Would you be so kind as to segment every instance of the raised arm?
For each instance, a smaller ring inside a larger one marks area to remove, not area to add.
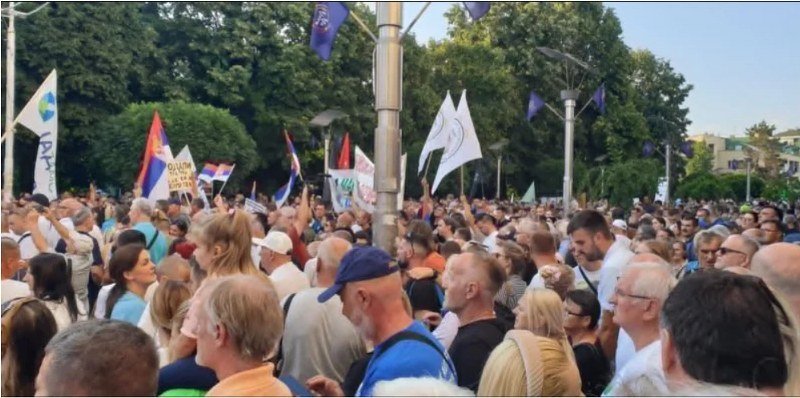
[[[300,205],[297,210],[297,212],[294,226],[297,231],[301,236],[308,226],[311,219],[311,207],[309,203],[309,198],[308,187],[304,185],[301,198]]]

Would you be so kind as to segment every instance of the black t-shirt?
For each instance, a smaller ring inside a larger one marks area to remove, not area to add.
[[[459,386],[469,388],[476,393],[483,368],[491,352],[503,339],[508,328],[505,323],[495,318],[477,321],[460,327],[448,351],[455,367]]]
[[[573,347],[577,365],[581,376],[582,390],[585,396],[600,396],[611,379],[611,372],[609,362],[603,353],[599,343],[593,344],[585,343],[577,345]]]

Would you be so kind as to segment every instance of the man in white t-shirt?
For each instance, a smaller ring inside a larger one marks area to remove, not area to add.
[[[29,287],[27,283],[22,282],[10,279],[24,264],[20,258],[20,249],[18,244],[13,240],[4,236],[2,239],[2,257],[0,260],[2,267],[2,285],[0,288],[2,295],[2,303],[5,303],[16,298],[25,297],[31,295]]]
[[[622,242],[616,241],[605,218],[599,212],[592,210],[584,210],[576,214],[570,221],[567,231],[571,238],[571,248],[576,256],[582,256],[588,262],[602,260],[599,283],[597,287],[598,297],[602,310],[598,335],[604,352],[608,358],[615,358],[617,370],[621,368],[634,352],[633,345],[628,335],[612,322],[614,307],[610,302],[622,267],[633,257],[633,253]]]
[[[602,395],[614,396],[642,396],[665,395],[669,393],[662,369],[660,331],[660,313],[665,300],[677,283],[671,272],[671,266],[654,254],[642,254],[635,257],[625,267],[617,283],[611,302],[615,307],[613,321],[621,327],[631,338],[634,344],[636,353],[615,375]]]
[[[293,246],[290,238],[286,233],[278,231],[273,228],[264,239],[253,239],[253,243],[259,246],[261,249],[260,267],[267,273],[274,284],[280,301],[288,295],[310,287],[309,281],[303,273],[292,261],[292,250]]]
[[[28,218],[29,215],[38,219],[37,212],[31,215],[28,209],[22,208],[11,212],[8,216],[9,231],[11,232],[8,237],[15,240],[19,246],[19,250],[20,258],[24,260],[28,260],[43,251],[37,247],[33,233],[31,230]],[[43,249],[47,249],[46,242],[39,242],[45,244]]]

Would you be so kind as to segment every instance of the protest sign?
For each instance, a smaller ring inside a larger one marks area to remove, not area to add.
[[[192,191],[194,187],[194,173],[191,161],[171,161],[167,163],[167,178],[170,191]]]

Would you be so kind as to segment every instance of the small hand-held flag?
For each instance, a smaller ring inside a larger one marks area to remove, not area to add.
[[[606,100],[605,84],[601,82],[601,84],[592,96],[592,100],[596,103],[601,114],[605,114],[606,108],[605,100]]]
[[[350,143],[349,132],[347,132],[343,138],[342,144],[337,163],[337,169],[350,169]]]
[[[235,167],[235,164],[231,165],[225,164],[220,164],[217,168],[213,180],[218,181],[222,181],[223,183],[227,182],[232,172]]]
[[[211,183],[216,175],[218,166],[214,164],[210,163],[205,163],[203,168],[199,174],[198,177],[199,180],[209,183]]]
[[[330,57],[332,47],[341,24],[345,21],[349,14],[348,8],[342,2],[316,2],[311,29],[311,35],[310,46],[320,58],[327,61]]]
[[[489,10],[491,6],[491,2],[463,2],[473,21],[476,21],[484,16]]]
[[[527,112],[527,119],[530,121],[545,105],[545,101],[540,98],[534,91],[531,91],[529,101]]]

